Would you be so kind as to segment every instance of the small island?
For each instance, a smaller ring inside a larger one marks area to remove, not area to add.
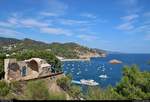
[[[110,60],[109,63],[112,64],[121,64],[123,62],[116,59],[112,59],[114,60]]]

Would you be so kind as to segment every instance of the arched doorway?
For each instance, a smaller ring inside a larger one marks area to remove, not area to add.
[[[37,67],[39,67],[37,62],[34,60],[30,60],[32,61],[28,62],[29,71],[29,75],[33,78],[33,77],[37,77],[39,74],[39,68]]]
[[[20,72],[19,65],[16,63],[10,63],[9,66],[8,74],[8,78],[13,79],[17,79],[21,77]]]
[[[29,63],[29,67],[34,71],[35,71],[39,72],[38,68],[38,64],[35,60],[31,60]]]

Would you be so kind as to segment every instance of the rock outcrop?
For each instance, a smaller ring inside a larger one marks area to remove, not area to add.
[[[115,59],[112,60],[110,60],[109,63],[112,64],[121,64],[123,62]]]

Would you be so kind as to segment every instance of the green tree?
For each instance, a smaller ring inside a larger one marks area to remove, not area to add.
[[[128,99],[148,99],[150,98],[149,94],[150,96],[150,85],[149,87],[150,83],[150,73],[148,72],[141,72],[138,67],[139,66],[134,65],[130,67],[129,66],[125,66],[123,70],[123,76],[121,80],[116,86],[114,89],[118,94]]]
[[[6,58],[5,54],[0,54],[0,79],[4,78],[4,59]]]

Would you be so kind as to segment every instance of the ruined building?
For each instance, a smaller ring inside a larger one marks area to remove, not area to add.
[[[30,58],[32,59],[22,61],[18,61],[15,59],[6,59],[4,60],[5,72],[5,80],[9,81],[14,80],[25,80],[37,78],[49,75],[51,74],[51,65],[46,62],[45,60],[38,58]]]

